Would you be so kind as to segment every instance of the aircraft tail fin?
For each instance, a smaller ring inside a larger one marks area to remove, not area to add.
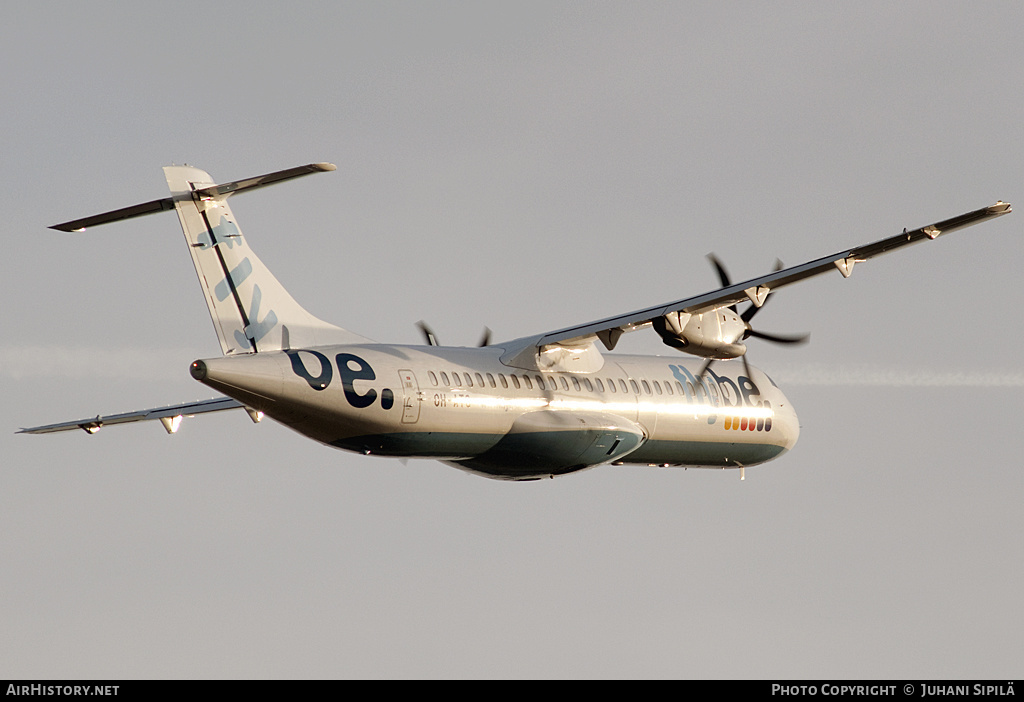
[[[227,355],[323,345],[366,342],[370,340],[314,317],[297,303],[248,246],[226,201],[231,195],[312,173],[336,170],[332,164],[317,163],[218,185],[202,170],[188,166],[172,166],[163,168],[172,196],[53,226],[60,231],[80,231],[84,228],[173,209],[177,212],[223,352]]]

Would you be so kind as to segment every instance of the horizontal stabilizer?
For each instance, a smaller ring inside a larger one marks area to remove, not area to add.
[[[150,214],[174,209],[174,202],[172,198],[165,198],[135,205],[96,215],[51,226],[51,229],[68,232],[78,232],[90,227],[117,221],[125,220]]]
[[[322,162],[287,169],[259,176],[196,190],[197,195],[204,198],[216,198],[236,194],[245,190],[249,190],[271,185],[294,178],[314,173],[336,171],[336,165]]]
[[[205,413],[244,408],[243,404],[231,398],[221,397],[208,400],[180,404],[171,406],[112,415],[102,416],[42,426],[21,429],[18,433],[43,434],[80,429],[92,434],[104,426],[143,421],[171,419]],[[175,431],[178,423],[174,423]]]
[[[210,186],[194,191],[194,195],[201,199],[223,198],[244,191],[272,185],[294,178],[314,173],[334,171],[337,166],[324,162],[305,165],[228,183]],[[175,209],[174,197],[155,200],[51,226],[51,229],[68,232],[75,232],[99,225]]]

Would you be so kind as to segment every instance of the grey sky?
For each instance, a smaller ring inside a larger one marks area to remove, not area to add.
[[[0,631],[0,677],[882,677],[1020,677],[1022,625],[1021,398],[1018,213],[857,267],[852,277],[828,276],[781,291],[756,321],[765,331],[813,333],[810,345],[793,349],[753,344],[750,358],[782,384],[802,417],[802,438],[792,454],[739,476],[737,472],[604,468],[529,485],[486,481],[433,462],[365,458],[321,447],[269,421],[254,427],[243,414],[187,420],[174,438],[149,425],[48,437],[14,436],[18,427],[210,397],[186,372],[190,361],[219,351],[175,217],[168,214],[66,236],[45,226],[167,194],[160,166],[190,162],[224,181],[314,161],[334,161],[339,170],[237,198],[231,205],[252,246],[295,297],[316,315],[381,341],[416,342],[415,321],[427,318],[444,343],[473,345],[486,324],[499,340],[566,326],[713,288],[717,280],[703,256],[714,249],[737,279],[768,271],[776,257],[793,264],[1003,200],[1023,206],[1021,9],[1018,3],[365,3],[80,4],[39,2],[5,9],[0,31],[6,249],[0,268],[4,330],[0,340]],[[633,334],[625,350],[672,354],[651,335]]]

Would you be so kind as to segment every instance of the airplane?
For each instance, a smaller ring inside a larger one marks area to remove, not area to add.
[[[222,351],[222,357],[195,360],[190,367],[192,378],[222,394],[214,399],[22,429],[19,433],[42,434],[80,429],[91,434],[105,426],[158,419],[169,434],[177,432],[183,417],[241,408],[257,423],[265,415],[307,437],[339,449],[374,456],[435,459],[482,477],[518,481],[551,478],[601,465],[628,465],[740,469],[775,459],[792,449],[800,433],[795,409],[773,380],[747,362],[745,340],[752,337],[780,343],[800,343],[806,338],[777,336],[753,329],[750,322],[776,289],[834,270],[849,278],[856,263],[1009,213],[1012,206],[1003,202],[785,269],[779,262],[771,273],[733,284],[721,262],[710,257],[723,285],[716,290],[616,316],[494,344],[488,331],[479,347],[445,347],[421,321],[427,345],[382,344],[314,317],[296,302],[249,247],[226,201],[232,196],[310,174],[337,170],[332,163],[316,163],[217,185],[206,172],[187,165],[163,168],[171,196],[52,226],[65,233],[170,210],[177,212]],[[651,328],[678,356],[612,354],[622,334]]]

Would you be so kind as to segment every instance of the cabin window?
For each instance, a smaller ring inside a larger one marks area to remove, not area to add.
[[[647,381],[642,379],[641,382],[643,389],[645,394],[649,395],[651,394],[651,390],[650,386]]]
[[[445,372],[441,372],[441,376],[442,384],[445,386],[449,386],[450,384],[449,378]]]
[[[499,374],[498,378],[499,378],[500,383],[503,388],[508,388],[508,383],[506,378],[503,374]]]
[[[526,387],[526,389],[533,389],[533,385],[531,379],[528,375],[524,374],[523,379],[523,381]]]
[[[671,383],[671,381],[666,381],[664,388],[665,388],[665,392],[669,395],[674,395]]]
[[[481,387],[484,387],[484,381],[482,376],[478,371],[475,375],[477,385]]]
[[[610,391],[610,392],[615,393],[616,391],[616,385],[614,380],[609,378],[608,381],[608,387]]]
[[[491,388],[495,388],[496,386],[495,378],[494,377],[491,373],[486,374],[489,385]]]
[[[600,378],[595,378],[595,383],[598,391],[602,393],[605,392],[604,386]]]
[[[593,392],[594,390],[593,384],[589,378],[585,378],[584,377],[583,382],[586,388],[589,392]]]
[[[634,393],[634,394],[639,395],[640,393],[640,389],[637,383],[634,379],[630,379],[629,381]]]
[[[560,380],[564,391],[568,391],[569,387],[568,388],[568,383],[565,377],[561,375]]]
[[[471,375],[468,371],[464,375],[465,378],[465,382],[468,387],[473,387],[473,380]]]
[[[517,375],[513,374],[510,375],[512,383],[515,389],[519,389],[521,386],[520,387],[520,382]]]
[[[438,381],[437,377],[433,371],[428,371],[428,376],[432,385],[434,386],[438,386]]]
[[[579,381],[574,375],[571,379],[574,388],[577,392],[581,389]]]
[[[461,378],[457,372],[453,372],[452,376],[455,384],[457,386],[461,386],[462,384]]]
[[[544,378],[539,375],[535,376],[537,384],[538,389],[543,391],[545,389],[545,385]]]
[[[661,395],[663,394],[660,383],[657,381],[653,381],[654,390],[657,395]]]
[[[627,393],[628,392],[628,388],[624,379],[619,379],[618,383],[619,383],[620,388],[623,393]]]

